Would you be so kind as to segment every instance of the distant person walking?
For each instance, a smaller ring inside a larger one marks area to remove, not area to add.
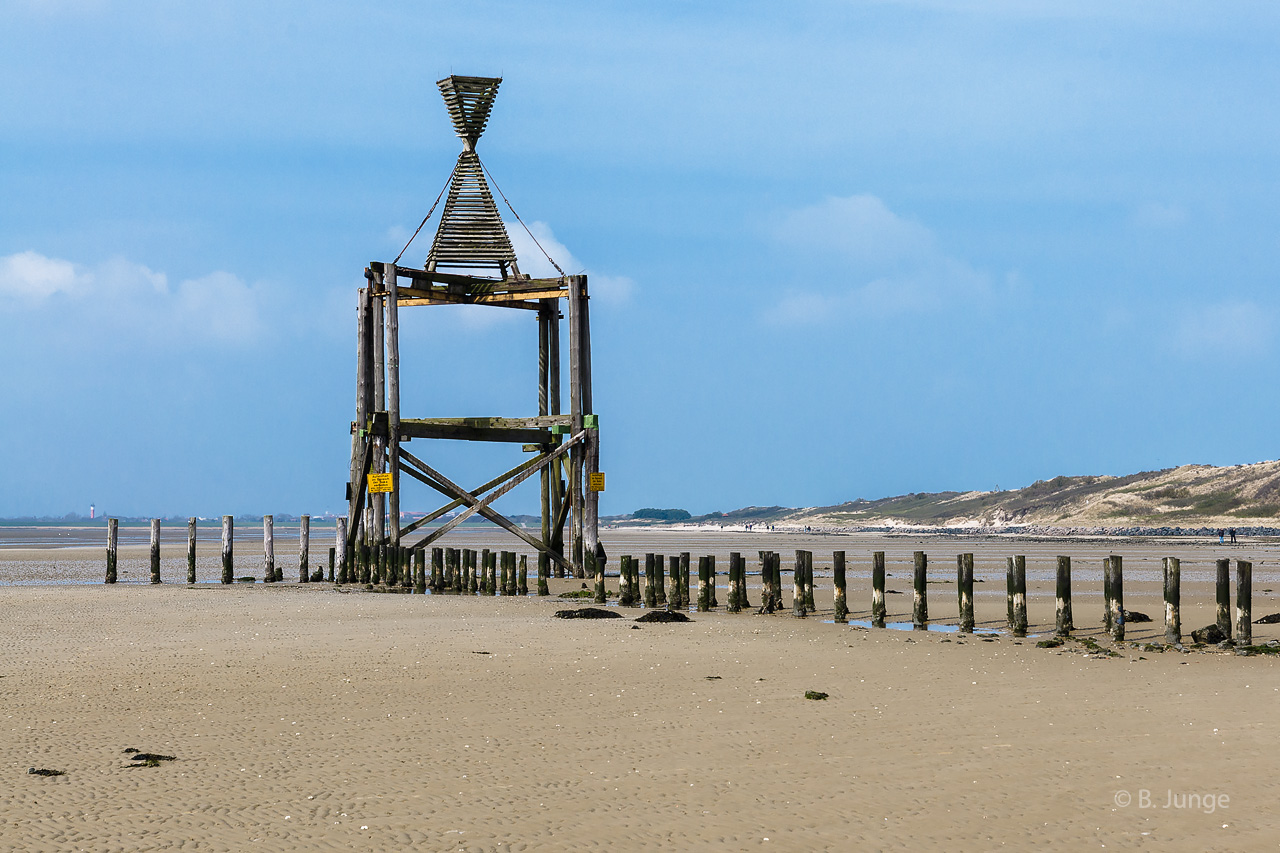
[[[1234,545],[1237,543],[1237,533],[1235,528],[1230,528],[1229,533],[1230,543]]]
[[[1218,529],[1217,534],[1219,537],[1219,541],[1220,545],[1224,544],[1225,529]]]

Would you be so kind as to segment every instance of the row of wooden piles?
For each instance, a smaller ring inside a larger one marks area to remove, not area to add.
[[[619,602],[622,606],[689,608],[691,554],[684,552],[676,556],[647,553],[642,564],[630,555],[621,557]],[[1103,559],[1103,630],[1119,642],[1125,638],[1123,558],[1114,554]],[[1015,636],[1025,636],[1028,632],[1026,569],[1026,556],[1018,555],[1006,559],[1006,625]],[[1162,560],[1166,642],[1176,644],[1182,641],[1181,610],[1181,561],[1168,556]],[[792,570],[791,611],[801,618],[815,612],[813,552],[797,549]],[[1238,645],[1252,644],[1252,562],[1236,560],[1235,640]],[[958,631],[971,634],[975,629],[974,600],[974,554],[965,552],[956,557]],[[1075,629],[1072,602],[1072,560],[1064,555],[1056,557],[1056,587],[1055,634],[1066,637]],[[777,552],[760,551],[761,611],[770,613],[784,609],[781,558]],[[926,552],[915,551],[912,563],[912,628],[926,630],[929,624],[928,559]],[[1216,628],[1225,640],[1232,637],[1230,559],[1216,560]],[[887,614],[885,595],[885,551],[872,553],[870,616],[872,627],[886,627]],[[734,613],[752,607],[747,595],[745,560],[736,552],[730,554],[727,610]],[[834,551],[832,558],[834,620],[849,621],[845,551]],[[698,612],[716,608],[716,562],[713,556],[698,557]],[[597,602],[603,602],[603,573],[597,575]],[[670,570],[664,577],[664,561]]]
[[[338,519],[335,546],[328,549],[327,580],[341,584],[358,583],[419,593],[523,596],[528,594],[528,557],[514,552],[433,547],[428,568],[425,548],[360,545],[348,556],[345,546],[345,519]],[[643,562],[628,554],[620,558],[620,605],[687,609],[696,603],[691,598],[691,553],[673,555],[646,553]],[[1117,641],[1125,639],[1123,557],[1113,554],[1103,559],[1103,629]],[[1006,558],[1007,628],[1016,636],[1025,636],[1028,630],[1025,556],[1019,555]],[[1181,563],[1177,557],[1163,558],[1166,643],[1181,643]],[[816,612],[812,551],[796,550],[792,571],[791,610],[797,617]],[[1252,644],[1252,562],[1237,559],[1234,631],[1237,644]],[[770,613],[784,609],[781,555],[773,551],[758,551],[759,571],[762,581],[760,611]],[[974,632],[974,554],[965,552],[956,557],[958,631]],[[1057,556],[1055,633],[1063,637],[1075,629],[1072,606],[1071,557]],[[921,550],[913,553],[912,627],[926,630],[929,623],[928,556]],[[738,613],[753,607],[747,593],[747,562],[738,551],[729,555],[726,611]],[[1230,559],[1216,560],[1216,627],[1224,638],[1232,638]],[[718,608],[716,557],[698,556],[696,609],[701,613]],[[885,551],[872,553],[870,617],[873,627],[886,627]],[[849,617],[845,550],[832,554],[834,617],[844,623]],[[327,576],[323,568],[310,569],[310,517],[303,515],[299,527],[298,579],[301,583],[322,581]],[[283,581],[283,572],[275,560],[273,516],[263,517],[263,578],[266,583]],[[234,517],[222,517],[222,584],[234,583]],[[109,519],[105,583],[116,583],[118,561],[118,519]],[[151,519],[150,550],[151,583],[160,584],[160,519]],[[187,583],[196,583],[197,518],[188,519]],[[606,602],[605,557],[597,553],[594,598],[597,603]],[[550,559],[538,555],[537,595],[549,595]]]

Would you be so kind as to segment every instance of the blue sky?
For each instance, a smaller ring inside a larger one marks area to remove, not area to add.
[[[1262,2],[1045,2],[545,3],[115,2],[111,0],[12,0],[0,6],[0,221],[0,515],[84,512],[90,500],[114,514],[302,513],[341,509],[354,396],[354,294],[366,261],[394,257],[447,178],[459,149],[433,81],[450,73],[505,77],[480,153],[499,184],[563,267],[592,276],[596,407],[601,417],[606,514],[652,505],[707,511],[756,504],[813,505],[916,491],[1010,488],[1060,474],[1117,473],[1192,463],[1232,464],[1276,458],[1280,133],[1280,7]],[[535,326],[523,313],[424,308],[404,312],[405,414],[425,416],[535,413]],[[522,458],[510,449],[437,446],[424,451],[456,480],[477,485]],[[534,511],[536,488],[503,499],[507,511]],[[429,244],[421,238],[405,257],[421,264]],[[408,506],[436,505],[415,490]]]

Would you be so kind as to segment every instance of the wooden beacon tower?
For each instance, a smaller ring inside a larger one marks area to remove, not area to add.
[[[580,578],[594,568],[597,549],[598,490],[599,455],[598,422],[592,407],[591,355],[587,276],[562,274],[557,278],[532,278],[520,272],[513,247],[489,188],[475,145],[486,125],[501,78],[451,76],[437,82],[463,149],[453,170],[435,238],[422,269],[373,260],[364,271],[366,286],[359,289],[356,416],[352,426],[347,553],[355,558],[352,575],[358,579],[385,578],[388,555],[427,546],[476,513],[513,534],[538,551],[540,578],[567,571]],[[405,307],[476,305],[534,313],[539,327],[537,416],[428,418],[402,417],[398,313]],[[476,488],[460,486],[430,464],[433,440],[507,442],[534,456]],[[541,526],[534,536],[492,509],[493,501],[536,474],[541,478]],[[403,475],[442,494],[448,502],[405,526],[401,524]],[[570,402],[567,415],[561,408],[561,299],[567,300]],[[571,525],[571,550],[565,553],[565,524]],[[457,509],[457,513],[439,527],[427,527]],[[425,447],[412,453],[405,447],[416,440]]]

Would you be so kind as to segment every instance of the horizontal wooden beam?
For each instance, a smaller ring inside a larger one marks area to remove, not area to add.
[[[400,419],[400,435],[402,439],[442,439],[472,441],[491,441],[517,443],[547,444],[553,442],[554,438],[549,429],[482,427],[445,423],[436,423],[414,419]]]
[[[567,282],[559,278],[518,278],[496,279],[479,276],[447,273],[397,266],[396,270],[399,277],[412,279],[415,284],[440,284],[465,287],[468,292],[521,291],[555,289],[567,290]],[[381,275],[385,275],[387,263],[372,260],[369,265],[370,270]],[[385,284],[382,284],[383,290],[378,292],[385,292]]]
[[[545,290],[504,293],[451,293],[443,289],[399,288],[397,304],[401,307],[426,304],[472,304],[495,305],[536,310],[541,306],[536,300],[562,297],[568,293],[564,290]]]
[[[520,300],[512,300],[488,298],[480,299],[464,296],[453,296],[446,295],[433,298],[401,298],[397,300],[398,307],[407,307],[429,305],[459,305],[478,304],[491,305],[497,307],[531,310],[536,310],[540,307],[540,303]]]
[[[527,429],[545,429],[555,426],[568,426],[571,422],[571,414],[522,417],[473,417],[451,418],[426,418],[412,419],[413,423],[428,425],[459,426],[482,428]]]

